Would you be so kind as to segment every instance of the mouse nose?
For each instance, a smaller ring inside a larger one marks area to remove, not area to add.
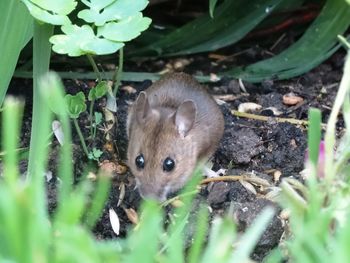
[[[150,185],[140,184],[138,187],[139,192],[142,198],[145,199],[153,199],[159,201],[157,202],[162,202],[166,200],[166,193],[162,190],[164,189],[158,189],[154,186],[156,185]]]

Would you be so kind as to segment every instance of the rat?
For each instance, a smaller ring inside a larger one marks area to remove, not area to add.
[[[139,94],[136,100],[129,109],[127,121],[127,134],[129,139],[127,155],[129,167],[136,180],[136,184],[142,198],[153,198],[159,201],[165,201],[168,195],[181,189],[191,176],[200,161],[207,161],[213,155],[217,148],[224,131],[224,120],[222,112],[215,101],[193,77],[184,73],[173,73],[167,75],[156,82],[147,89]]]

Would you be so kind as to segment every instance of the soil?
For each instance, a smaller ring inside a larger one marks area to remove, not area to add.
[[[226,175],[240,175],[242,180],[214,182],[204,185],[195,202],[206,202],[211,211],[211,218],[224,215],[231,211],[230,215],[237,224],[239,232],[244,232],[265,206],[275,206],[276,214],[261,238],[251,258],[260,262],[268,252],[279,244],[285,229],[280,215],[281,209],[267,194],[278,186],[283,178],[290,177],[303,181],[300,173],[304,168],[305,154],[307,147],[307,132],[305,126],[276,121],[275,117],[279,117],[303,120],[307,119],[309,107],[316,107],[322,111],[323,122],[327,121],[342,74],[342,69],[345,53],[340,50],[329,59],[310,72],[288,80],[272,80],[257,84],[246,83],[240,84],[237,80],[225,78],[217,82],[207,84],[208,92],[214,95],[231,95],[219,98],[219,103],[225,118],[225,132],[219,147],[212,160],[214,170],[227,169]],[[141,199],[135,187],[135,182],[130,172],[114,174],[111,191],[101,217],[93,230],[97,238],[105,239],[125,237],[132,224],[126,212],[131,208],[138,212]],[[145,71],[154,72],[163,70],[172,71],[183,71],[191,74],[198,73],[208,75],[233,64],[248,63],[266,57],[268,47],[254,46],[234,61],[219,62],[212,58],[212,54],[206,54],[148,61],[142,63],[126,62],[125,71]],[[110,152],[106,150],[106,143],[103,131],[98,131],[96,147],[105,150],[101,160],[109,160],[124,168],[126,161],[127,138],[125,126],[128,106],[136,98],[138,93],[151,85],[151,81],[145,79],[142,83],[124,82],[117,98],[118,111],[116,115],[117,123],[112,132],[113,140],[117,150]],[[9,94],[25,96],[26,104],[21,136],[20,147],[27,147],[29,143],[31,124],[31,96],[32,84],[30,79],[12,79]],[[54,141],[48,169],[52,171],[54,177],[47,183],[49,208],[52,212],[56,205],[56,166],[58,143]],[[269,117],[264,121],[235,116],[231,111],[236,110],[244,103],[257,103],[261,108],[251,113]],[[74,164],[76,180],[78,180],[87,162],[79,143],[78,136],[73,134],[74,150]],[[87,95],[90,88],[95,83],[85,80],[65,80],[64,83],[68,93],[74,94],[81,90]],[[120,236],[116,236],[111,227],[108,212],[109,208],[113,208],[120,218]],[[294,105],[286,105],[283,101],[283,96],[292,92],[294,97],[301,97],[302,101]],[[224,49],[222,56],[245,49],[247,42],[229,49]],[[269,186],[250,182],[251,177],[262,178]],[[95,111],[101,111],[106,102],[101,98],[95,105]],[[84,132],[88,123],[86,115],[78,119]],[[288,43],[293,42],[295,33],[291,31],[285,39]],[[26,171],[26,162],[22,160],[22,172]],[[121,206],[117,204],[122,195]],[[281,43],[281,51],[286,44]]]

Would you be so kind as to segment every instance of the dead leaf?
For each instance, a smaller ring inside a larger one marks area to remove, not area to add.
[[[139,222],[139,217],[136,211],[132,208],[123,208],[129,220],[135,225],[137,225]]]
[[[64,135],[63,130],[61,126],[61,123],[59,121],[55,120],[52,123],[52,130],[54,134],[60,145],[63,145],[64,141]]]
[[[129,94],[135,94],[137,91],[135,88],[129,85],[121,87],[121,91],[122,90]]]
[[[255,187],[250,183],[244,180],[239,180],[239,181],[244,188],[250,192],[256,195],[257,193]]]
[[[214,99],[217,100],[221,100],[226,102],[230,102],[236,100],[237,98],[238,97],[232,94],[223,94],[221,95],[213,95]]]
[[[122,182],[119,187],[120,192],[118,200],[117,207],[119,207],[123,201],[125,196],[125,184]]]
[[[261,105],[251,102],[247,102],[245,103],[241,103],[238,107],[238,111],[241,112],[247,113],[251,112],[255,112],[261,109],[262,107]]]
[[[290,106],[295,105],[299,103],[303,102],[304,99],[302,97],[295,95],[292,91],[291,93],[285,94],[283,97],[283,103],[286,105]]]

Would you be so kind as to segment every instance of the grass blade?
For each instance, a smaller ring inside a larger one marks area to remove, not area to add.
[[[0,75],[0,106],[2,105],[7,89],[15,69],[20,52],[26,43],[31,39],[33,32],[33,20],[24,4],[19,1],[0,1],[0,8],[1,12],[0,21],[0,48],[1,52]]]
[[[261,213],[253,222],[252,224],[243,236],[240,241],[240,243],[237,248],[234,252],[230,261],[228,261],[232,263],[239,262],[243,262],[247,260],[255,245],[259,239],[263,232],[275,213],[274,209],[270,207],[266,207]]]

